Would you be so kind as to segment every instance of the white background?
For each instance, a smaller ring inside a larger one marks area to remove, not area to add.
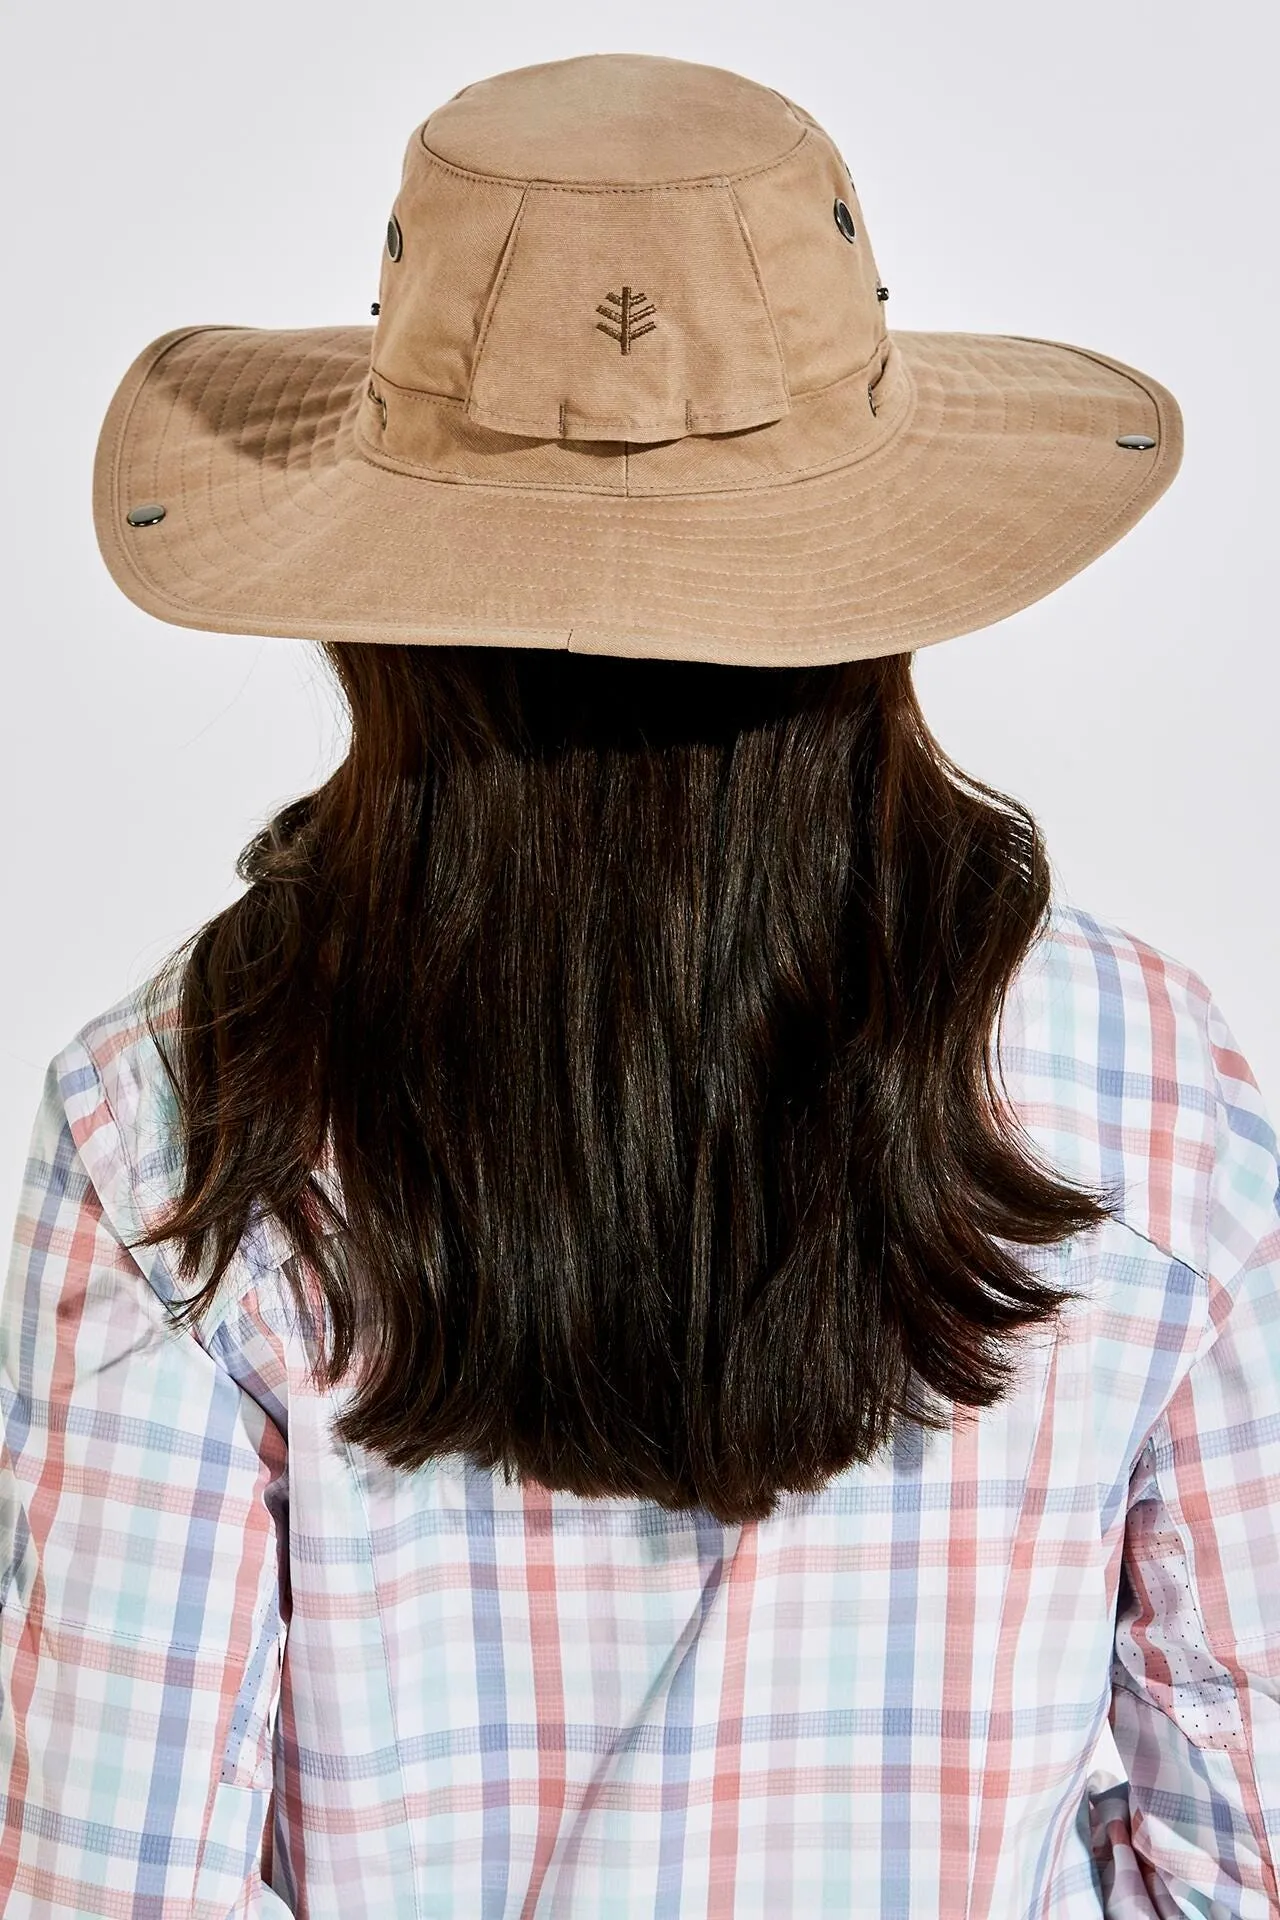
[[[320,781],[344,750],[340,705],[306,643],[169,629],[127,603],[100,563],[89,510],[93,449],[107,400],[135,353],[162,330],[193,323],[289,327],[367,322],[406,140],[417,123],[463,85],[498,70],[581,53],[644,50],[729,67],[781,90],[817,116],[849,162],[895,327],[1034,335],[1099,349],[1158,377],[1183,405],[1187,451],[1173,487],[1136,529],[1069,584],[1009,620],[920,652],[916,673],[929,722],[959,763],[1028,803],[1043,825],[1063,891],[1192,966],[1209,981],[1273,1108],[1280,1108],[1274,776],[1277,679],[1274,600],[1277,435],[1274,30],[1258,8],[1078,0],[1067,10],[1012,0],[670,4],[607,8],[554,0],[445,8],[417,3],[48,4],[6,13],[0,155],[7,275],[3,303],[3,911],[0,1010],[0,1210],[11,1220],[45,1063],[84,1021],[143,980],[179,940],[238,893],[234,855],[282,801]]]

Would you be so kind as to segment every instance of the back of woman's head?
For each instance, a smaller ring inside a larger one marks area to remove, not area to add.
[[[325,648],[351,709],[351,751],[323,787],[282,809],[241,855],[247,891],[180,948],[156,987],[180,983],[176,1027],[156,1034],[176,1089],[186,1165],[174,1208],[146,1240],[177,1240],[188,1278],[211,1248],[211,1276],[176,1318],[203,1315],[258,1208],[278,1217],[330,1322],[320,1382],[331,1386],[360,1358],[359,1388],[335,1430],[404,1469],[446,1452],[581,1495],[633,1495],[742,1522],[880,1452],[901,1420],[944,1426],[952,1404],[989,1406],[1009,1387],[1019,1330],[1054,1318],[1069,1295],[1034,1277],[1016,1251],[1079,1233],[1104,1216],[1106,1197],[1067,1186],[1038,1161],[1000,1091],[993,1044],[1003,995],[1049,910],[1049,866],[1034,822],[1021,806],[961,773],[934,742],[915,703],[909,654],[824,667],[760,669],[494,649],[335,645]]]

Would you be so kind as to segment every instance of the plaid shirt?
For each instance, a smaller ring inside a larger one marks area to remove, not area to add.
[[[889,1456],[742,1528],[628,1498],[589,1502],[441,1459],[408,1476],[332,1439],[329,1420],[352,1386],[320,1396],[307,1379],[317,1350],[282,1281],[279,1226],[255,1223],[203,1329],[175,1333],[161,1311],[177,1285],[164,1249],[125,1251],[175,1180],[168,1088],[133,995],[85,1025],[49,1064],[0,1309],[0,1784],[0,1907],[8,1920],[35,1916],[310,1916],[310,1920],[581,1920],[915,1916],[945,1920],[1272,1916],[1280,1913],[1280,1256],[1276,1145],[1254,1078],[1200,978],[1121,930],[1059,903],[1009,996],[1000,1046],[1008,1091],[1035,1143],[1066,1174],[1125,1185],[1124,1218],[1033,1258],[1090,1296],[1023,1347],[1015,1392],[939,1434],[906,1433]],[[1108,1717],[1127,1779],[1088,1771]]]

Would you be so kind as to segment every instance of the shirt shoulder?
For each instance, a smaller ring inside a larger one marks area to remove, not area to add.
[[[81,1161],[115,1233],[126,1242],[157,1225],[180,1189],[184,1162],[176,1095],[162,1052],[178,1024],[178,984],[171,976],[152,976],[83,1023],[54,1057],[49,1066]],[[237,1297],[280,1265],[290,1252],[281,1227],[269,1216],[256,1216],[236,1255],[236,1271],[227,1277],[216,1319],[222,1319]],[[178,1277],[175,1245],[162,1241],[156,1246],[133,1251],[152,1288],[168,1302],[196,1291],[205,1275]]]
[[[1258,1085],[1207,983],[1193,968],[1127,930],[1074,904],[1055,899],[1046,924],[1009,990],[1000,1029],[999,1058],[1005,1087],[1023,1125],[1057,1171],[1073,1180],[1118,1193],[1123,1223],[1201,1276],[1226,1278],[1258,1239],[1274,1227],[1276,1208],[1276,1142]]]
[[[83,1023],[51,1062],[82,1160],[118,1226],[142,1232],[175,1189],[182,1168],[176,1130],[177,1109],[168,1075],[147,1019],[146,995],[152,983],[147,981]],[[176,994],[160,1005],[160,1038],[176,1021]]]

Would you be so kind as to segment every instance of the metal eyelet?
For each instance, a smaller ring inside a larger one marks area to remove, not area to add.
[[[129,526],[142,527],[157,523],[165,517],[166,509],[161,503],[146,503],[128,510],[126,517]]]
[[[856,229],[851,212],[846,202],[840,198],[836,198],[833,205],[833,214],[837,227],[845,239],[852,243],[856,238]]]
[[[393,212],[388,221],[386,243],[388,255],[394,263],[401,258],[403,250],[403,236],[398,220]]]
[[[1157,443],[1155,439],[1147,435],[1141,434],[1127,434],[1116,438],[1116,445],[1122,448],[1132,450],[1149,450],[1155,447]]]

